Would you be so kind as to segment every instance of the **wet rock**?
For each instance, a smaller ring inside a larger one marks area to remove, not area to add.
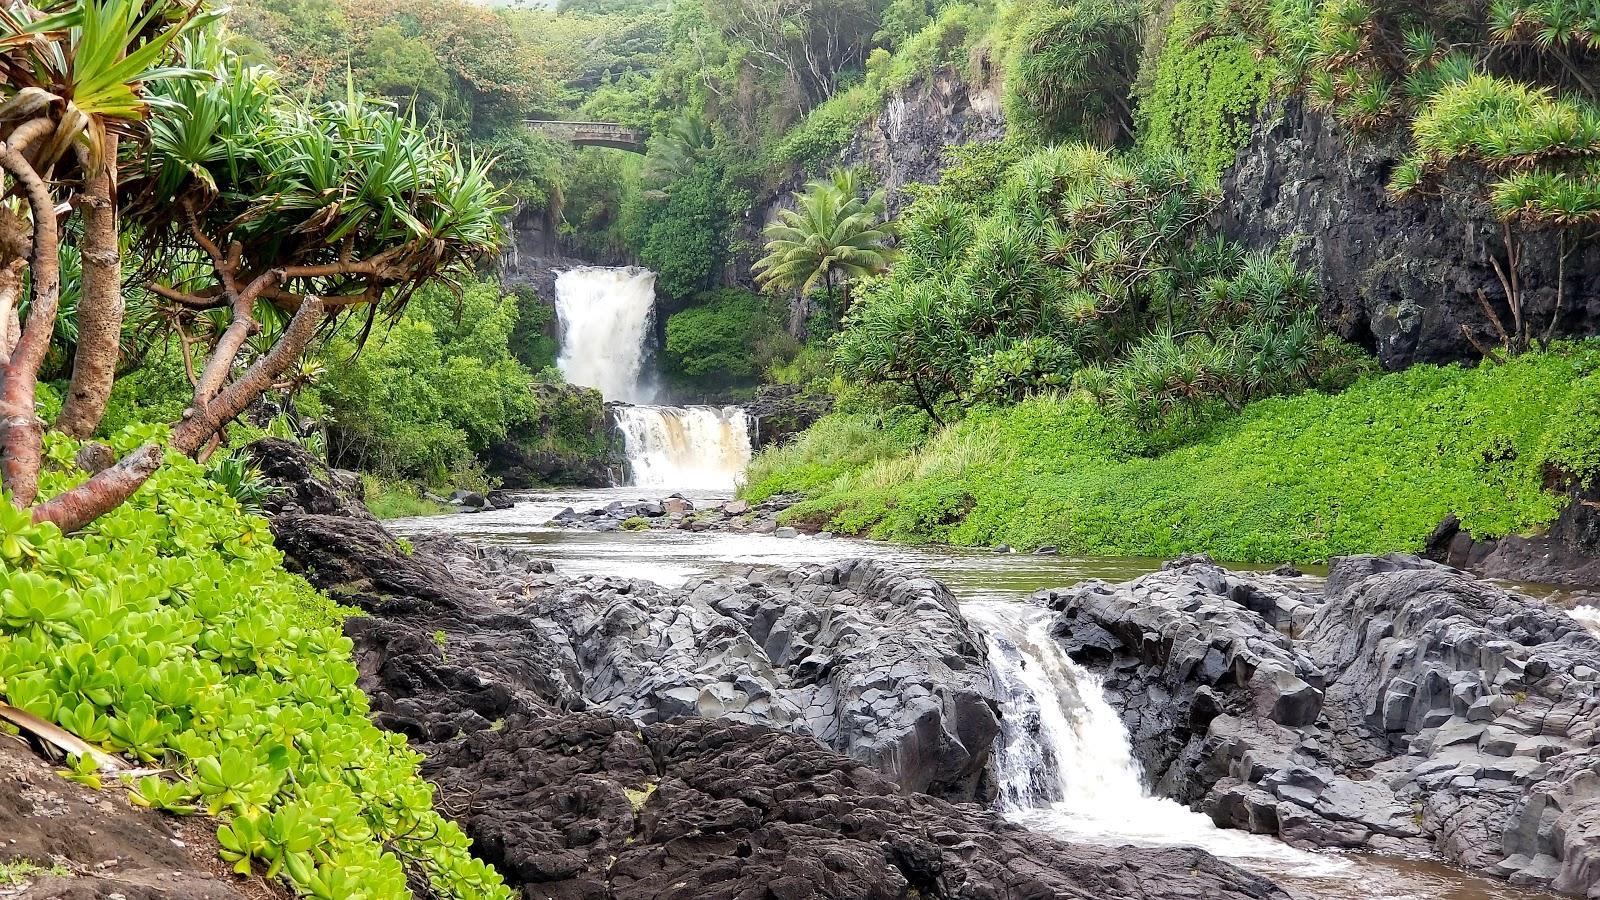
[[[662,504],[665,514],[672,516],[681,516],[693,512],[696,506],[690,501],[681,497],[668,497]]]
[[[723,504],[721,508],[723,513],[732,516],[747,514],[750,510],[750,505],[747,501],[741,500],[732,500]]]
[[[1489,337],[1494,329],[1476,297],[1481,290],[1506,324],[1513,320],[1490,259],[1504,261],[1503,226],[1475,198],[1480,192],[1467,173],[1450,173],[1439,198],[1415,203],[1396,199],[1387,189],[1393,167],[1410,151],[1404,132],[1359,136],[1297,98],[1264,116],[1221,185],[1226,201],[1219,207],[1218,223],[1224,234],[1255,249],[1274,250],[1296,235],[1316,235],[1316,241],[1302,241],[1291,251],[1296,263],[1319,277],[1320,319],[1341,336],[1374,352],[1387,368],[1398,369],[1420,362],[1478,361],[1481,357],[1463,331]],[[1554,266],[1522,266],[1520,287],[1523,317],[1539,332],[1551,327],[1556,335],[1592,335],[1600,324],[1600,301],[1589,295],[1575,302],[1571,285],[1590,284],[1600,275],[1600,247],[1586,244],[1566,258],[1564,302]],[[1523,259],[1551,260],[1563,253],[1556,232],[1518,234]]]
[[[933,580],[869,562],[698,581],[674,592],[621,578],[566,579],[524,554],[438,538],[416,539],[414,553],[404,554],[375,522],[295,512],[273,521],[285,553],[318,584],[371,613],[348,620],[361,682],[380,725],[406,734],[425,755],[424,774],[438,786],[440,806],[466,828],[475,853],[494,865],[523,896],[547,898],[941,898],[1160,900],[1288,900],[1271,884],[1193,849],[1076,847],[1010,825],[989,808],[916,793],[917,784],[956,795],[995,733],[983,652],[945,589]],[[769,715],[793,709],[807,725],[786,730],[754,721],[761,702]],[[811,722],[835,729],[821,741]],[[840,740],[856,760],[825,745]],[[904,773],[898,784],[879,769]],[[665,722],[669,708],[688,716]],[[443,630],[447,654],[433,636]]]
[[[489,500],[482,494],[477,492],[464,490],[455,490],[448,498],[448,503],[472,510],[481,510],[489,507]]]
[[[795,528],[786,526],[781,526],[774,529],[773,536],[780,538],[793,538],[798,537],[799,532]]]
[[[1600,670],[1600,643],[1562,611],[1417,557],[1393,555],[1336,559],[1320,596],[1271,577],[1232,574],[1201,558],[1170,564],[1164,571],[1118,586],[1097,582],[1043,595],[1060,614],[1056,630],[1073,658],[1104,673],[1108,697],[1122,713],[1146,772],[1159,790],[1207,812],[1219,824],[1255,831],[1267,829],[1300,846],[1436,852],[1474,870],[1580,895],[1600,886],[1600,781],[1594,774],[1600,707],[1586,673]],[[1285,632],[1279,619],[1286,611],[1302,625]]]
[[[514,508],[516,502],[514,496],[508,492],[499,490],[491,491],[487,494],[488,507],[497,510],[502,510]]]

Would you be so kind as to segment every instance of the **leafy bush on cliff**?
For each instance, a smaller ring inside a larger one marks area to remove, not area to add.
[[[1134,122],[1129,97],[1136,73],[1145,20],[1145,4],[1136,0],[1078,0],[1068,3],[1018,1],[1011,14],[1020,17],[1010,36],[1004,75],[1004,101],[1008,128],[1042,141],[1069,136],[1110,146],[1131,135]]]
[[[787,514],[839,531],[900,540],[1028,547],[1054,545],[1081,554],[1168,557],[1199,551],[1240,562],[1317,561],[1339,554],[1419,549],[1438,521],[1453,513],[1479,538],[1524,531],[1552,521],[1563,500],[1543,488],[1552,471],[1590,478],[1600,467],[1593,450],[1600,427],[1600,344],[1590,343],[1474,368],[1424,366],[1363,381],[1339,395],[1312,393],[1262,400],[1184,440],[1140,431],[1082,394],[1035,397],[1012,407],[981,409],[907,453],[865,417],[834,416],[792,445],[757,455],[746,494],[753,500],[784,491],[805,490],[810,498]]]
[[[1237,35],[1211,32],[1212,22],[1191,2],[1176,3],[1151,71],[1141,72],[1138,100],[1138,142],[1147,149],[1183,150],[1206,178],[1215,178],[1233,164],[1236,154],[1249,137],[1251,125],[1270,95],[1275,69],[1271,60],[1263,57],[1249,41]]]
[[[399,735],[381,732],[368,720],[368,701],[356,686],[351,643],[340,632],[341,611],[299,578],[284,571],[266,521],[246,514],[202,466],[170,451],[164,467],[128,502],[71,538],[0,501],[0,698],[131,762],[169,771],[125,784],[135,803],[178,814],[203,812],[219,817],[221,854],[238,870],[285,878],[300,893],[325,900],[399,900],[413,896],[407,876],[421,878],[439,897],[510,898],[497,873],[470,856],[467,836],[432,810],[432,787],[416,772],[420,758]],[[52,435],[44,491],[52,496],[87,476],[71,467],[75,444]],[[156,436],[148,429],[130,429],[115,442],[124,448]],[[98,782],[92,762],[72,766],[79,780]]]
[[[696,304],[673,315],[667,320],[665,348],[669,364],[677,373],[696,379],[710,379],[726,382],[745,382],[756,378],[772,360],[780,330],[779,320],[768,298],[737,289],[728,288],[711,292],[698,298]]]
[[[1033,152],[997,172],[994,163],[1010,156],[1006,148],[964,155],[940,187],[922,190],[900,220],[900,260],[886,276],[867,284],[835,345],[839,372],[851,382],[877,387],[887,403],[917,403],[937,422],[972,403],[1006,403],[1077,384],[1150,426],[1174,418],[1203,418],[1217,405],[1234,408],[1265,394],[1303,389],[1343,365],[1348,354],[1323,338],[1309,313],[1315,306],[1314,283],[1280,254],[1249,254],[1209,231],[1205,220],[1217,199],[1178,153],[1122,156],[1088,145],[1070,144]]]

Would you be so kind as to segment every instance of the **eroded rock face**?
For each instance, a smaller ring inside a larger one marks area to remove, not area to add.
[[[1343,337],[1370,349],[1391,370],[1419,363],[1481,359],[1461,330],[1467,326],[1489,345],[1498,342],[1476,296],[1481,289],[1506,324],[1513,321],[1490,256],[1507,264],[1502,225],[1481,205],[1470,200],[1482,187],[1453,177],[1443,197],[1401,201],[1388,194],[1387,185],[1404,152],[1403,141],[1354,136],[1329,118],[1292,99],[1256,126],[1251,140],[1223,180],[1219,224],[1228,236],[1254,248],[1270,250],[1290,244],[1295,261],[1319,276],[1323,320]],[[1535,336],[1593,334],[1600,325],[1600,250],[1593,242],[1560,244],[1554,230],[1526,232],[1512,239],[1522,246],[1519,278],[1525,318]],[[1566,252],[1564,268],[1555,263]]]
[[[1061,615],[1056,628],[1076,660],[1106,673],[1107,692],[1131,729],[1136,752],[1160,790],[1207,812],[1220,825],[1276,835],[1301,846],[1434,851],[1473,869],[1580,895],[1600,884],[1600,755],[1594,751],[1600,719],[1600,643],[1563,612],[1437,564],[1396,555],[1337,559],[1323,590],[1297,589],[1293,580],[1238,576],[1198,559],[1117,587],[1097,582],[1045,595]]]

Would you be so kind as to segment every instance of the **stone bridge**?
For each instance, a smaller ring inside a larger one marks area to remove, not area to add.
[[[601,146],[643,154],[645,150],[645,135],[639,131],[616,123],[562,121],[558,120],[529,120],[524,123],[529,127],[556,139],[580,146]]]

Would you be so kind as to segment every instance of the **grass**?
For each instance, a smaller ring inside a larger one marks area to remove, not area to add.
[[[808,496],[784,515],[834,531],[894,540],[980,546],[1004,543],[1023,548],[1053,545],[1077,554],[1166,557],[1201,551],[1235,562],[1321,561],[1340,554],[1418,550],[1440,520],[1452,513],[1477,537],[1535,530],[1556,518],[1563,498],[1545,487],[1555,476],[1594,477],[1600,469],[1594,448],[1600,429],[1600,342],[1473,368],[1424,366],[1368,379],[1338,395],[1310,393],[1252,403],[1242,414],[1198,432],[1167,452],[1153,452],[1168,436],[1142,434],[1083,396],[1039,397],[1008,408],[978,410],[918,444],[880,429],[864,416],[834,415],[790,445],[757,456],[745,495],[754,500],[791,490]]]
[[[47,868],[25,859],[8,862],[0,862],[0,887],[22,887],[41,875],[50,875],[60,877],[70,877],[73,873],[64,866],[56,864]]]
[[[447,514],[455,511],[449,506],[426,498],[421,487],[413,482],[384,480],[366,473],[363,477],[366,507],[381,520]]]

